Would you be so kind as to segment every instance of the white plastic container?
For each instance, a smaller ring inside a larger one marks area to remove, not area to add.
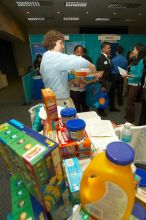
[[[123,125],[121,133],[121,138],[120,136],[121,141],[126,142],[126,143],[130,142],[132,137],[131,124],[127,122]]]

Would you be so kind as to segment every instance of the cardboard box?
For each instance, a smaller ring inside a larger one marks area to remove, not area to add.
[[[80,183],[82,175],[82,171],[79,163],[78,158],[69,158],[71,159],[66,159],[62,162],[64,163],[64,168],[67,180],[69,186],[69,190],[72,203],[75,204],[79,204],[80,198],[79,200]]]
[[[67,129],[61,122],[60,120],[59,123],[60,121],[59,125],[60,125],[58,129],[57,130],[57,134],[59,145],[60,153],[63,159],[75,157],[77,157],[81,159],[90,157],[91,155],[91,142],[86,132],[84,134],[84,139],[80,141],[74,141],[70,139]]]
[[[58,188],[57,187],[57,183],[63,179],[63,172],[62,168],[60,155],[58,147],[58,144],[34,131],[16,120],[13,119],[6,123],[0,126],[0,132],[1,152],[5,152],[7,156],[6,157],[8,161],[11,161],[11,164],[16,166],[12,169],[12,173],[19,172],[24,183],[28,191],[37,198],[38,201],[45,207],[48,212],[55,202],[59,200],[61,196]]]
[[[51,130],[56,130],[56,127],[58,127],[58,114],[57,110],[56,97],[52,90],[48,88],[47,89],[43,89],[41,90],[42,92],[43,104],[44,102],[46,112],[47,114],[47,120],[44,126],[47,126],[43,129],[49,130],[48,131],[50,130],[53,131]]]
[[[19,175],[16,175],[11,177],[11,185],[12,203],[12,212],[10,216],[8,217],[14,220],[26,219],[37,220],[44,219],[42,220],[47,220],[47,219],[45,211],[41,205],[37,202],[35,198],[28,193]],[[24,194],[22,193],[18,196],[18,192],[25,192]]]

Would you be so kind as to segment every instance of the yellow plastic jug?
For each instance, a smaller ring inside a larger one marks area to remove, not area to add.
[[[80,185],[80,199],[82,207],[85,210],[92,216],[99,220],[127,220],[132,210],[134,202],[135,194],[135,186],[134,175],[130,165],[134,159],[135,153],[132,147],[125,143],[121,142],[111,142],[107,147],[106,151],[100,153],[94,157],[88,166],[83,173]]]

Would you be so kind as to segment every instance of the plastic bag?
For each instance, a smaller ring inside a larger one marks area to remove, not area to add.
[[[97,83],[91,83],[93,84],[88,84],[86,87],[86,104],[90,107],[94,107],[98,108],[99,107],[99,103],[97,101],[98,94],[101,88],[101,84]]]
[[[100,108],[105,109],[108,107],[109,99],[108,94],[105,92],[101,91],[101,84],[97,83],[93,83],[86,86],[87,89],[86,92],[86,104],[90,107]]]

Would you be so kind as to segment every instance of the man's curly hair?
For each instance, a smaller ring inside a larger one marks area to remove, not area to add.
[[[62,33],[55,30],[51,30],[49,31],[48,31],[44,37],[44,42],[43,44],[46,49],[50,50],[54,49],[55,45],[56,47],[56,43],[58,40],[62,40],[64,43],[64,35]]]

